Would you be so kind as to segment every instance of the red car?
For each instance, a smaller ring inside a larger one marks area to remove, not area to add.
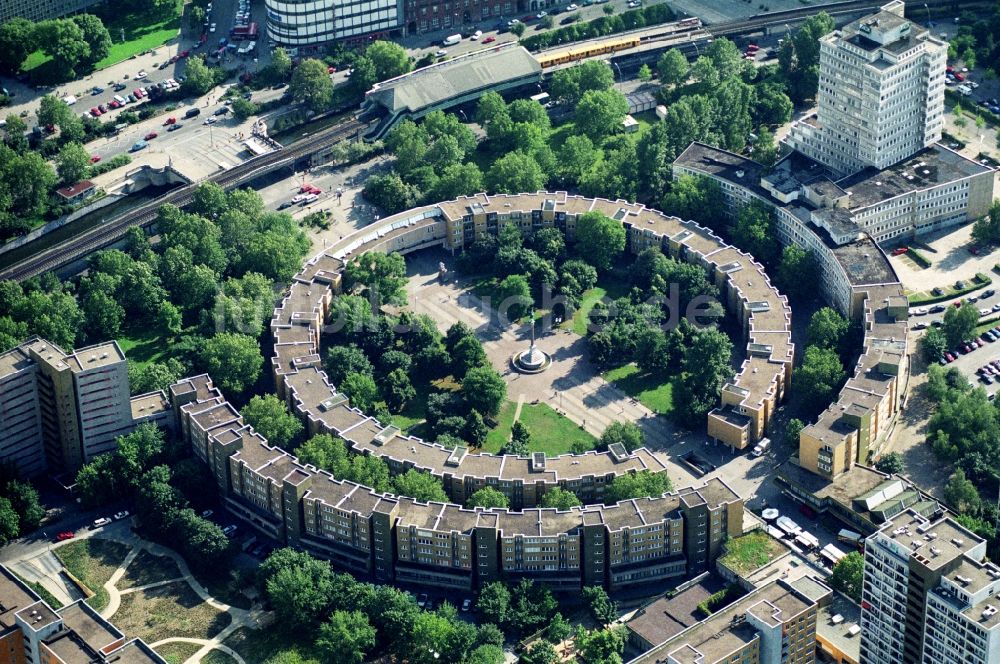
[[[906,253],[908,251],[908,247],[899,247],[892,251],[892,255],[895,256],[899,256]]]
[[[145,95],[145,93],[142,88],[136,88],[133,92],[137,99],[142,99]]]
[[[327,71],[328,74],[331,74],[336,73],[337,69],[337,68],[332,66],[328,66]]]
[[[163,126],[169,126],[175,124],[177,121],[175,117],[169,117],[163,124]]]
[[[954,71],[955,71],[953,66],[947,66],[946,68],[946,72],[949,73],[954,73]]]
[[[113,100],[109,102],[108,107],[112,109],[116,109],[121,105],[115,100]]]
[[[180,52],[177,57],[180,58],[184,58],[188,56],[190,52],[189,50],[185,50],[181,52]]]
[[[99,109],[98,107],[94,107],[90,109],[90,114],[95,117],[98,117],[102,115],[102,113]]]
[[[57,534],[55,541],[63,541],[75,538],[75,533],[70,531],[65,531]]]
[[[155,132],[151,132],[146,135],[145,135],[144,139],[148,141],[154,139],[159,135]]]
[[[955,73],[954,76],[955,80],[959,82],[963,82],[965,80],[965,76],[962,75],[964,74],[959,73]]]
[[[759,46],[755,44],[752,43],[748,45],[746,50],[749,52],[755,52],[759,50]]]
[[[93,155],[90,159],[90,163],[94,164],[100,162],[102,158],[101,156],[97,155]]]
[[[487,36],[489,37],[484,38],[481,43],[486,44],[494,42],[496,38],[492,36]]]
[[[309,193],[318,195],[322,193],[322,190],[315,186],[311,184],[304,184],[300,189],[300,193]]]
[[[951,352],[946,352],[944,355],[948,363],[952,362],[955,360],[955,356],[950,353]]]

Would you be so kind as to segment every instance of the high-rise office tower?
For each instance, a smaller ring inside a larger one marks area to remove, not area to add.
[[[816,115],[796,124],[787,140],[791,147],[826,166],[839,176],[849,175],[870,166],[881,170],[903,160],[940,140],[943,124],[947,44],[931,35],[927,29],[904,18],[904,1],[894,0],[875,13],[820,38],[819,82]]]

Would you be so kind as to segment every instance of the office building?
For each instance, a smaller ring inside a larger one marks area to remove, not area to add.
[[[112,341],[67,352],[50,342],[35,337],[0,355],[0,461],[13,463],[24,476],[34,476],[46,470],[72,472],[98,455],[115,449],[118,437],[131,431],[138,422],[149,421],[167,424],[168,402],[161,392],[131,398],[126,360],[118,344]]]
[[[166,661],[140,639],[129,639],[82,599],[56,611],[4,566],[0,565],[0,664],[166,664]]]
[[[277,45],[288,47],[317,46],[332,41],[354,41],[384,38],[400,32],[403,24],[403,0],[265,0],[268,36]]]
[[[932,36],[928,29],[904,18],[905,2],[893,0],[874,14],[851,23],[820,38],[819,78],[816,115],[795,125],[788,141],[789,146],[825,165],[838,176],[847,176],[869,167],[881,171],[940,141],[944,118],[944,98],[947,43]]]
[[[25,18],[32,21],[38,21],[57,18],[70,14],[82,12],[99,3],[101,0],[0,0],[0,24],[16,17]]]
[[[1000,660],[1000,600],[996,596],[1000,588],[1000,567],[985,560],[986,542],[960,525],[950,517],[928,518],[910,509],[896,516],[866,540],[861,622],[861,662],[875,664],[962,662],[966,664],[989,664]]]

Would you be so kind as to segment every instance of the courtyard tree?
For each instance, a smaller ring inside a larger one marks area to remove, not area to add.
[[[528,648],[522,656],[518,660],[520,664],[557,664],[560,660],[559,655],[550,643],[543,641],[537,641]]]
[[[376,309],[384,302],[399,304],[404,300],[404,289],[406,282],[406,266],[404,258],[398,253],[367,252],[351,260],[344,269],[345,287],[350,290],[364,289],[369,295],[369,299]]]
[[[625,626],[620,625],[608,629],[587,631],[582,626],[578,626],[575,639],[576,647],[588,663],[599,664],[617,664],[622,661],[621,657],[624,651],[626,640]]]
[[[214,382],[226,393],[243,393],[257,381],[263,364],[263,359],[257,339],[243,334],[223,332],[202,341],[198,354],[201,367],[212,377]]]
[[[199,96],[203,95],[209,91],[216,83],[216,75],[215,71],[207,66],[203,56],[192,56],[187,58],[184,72],[185,78],[181,85],[181,90],[185,95]]]
[[[466,501],[466,507],[473,508],[477,507],[488,508],[509,508],[509,500],[505,495],[496,489],[491,487],[486,487],[473,493]]]
[[[546,492],[542,497],[541,506],[545,508],[554,508],[558,510],[568,510],[575,506],[579,506],[583,503],[573,492],[557,487]]]
[[[473,336],[469,336],[460,339],[456,342],[454,348],[451,352],[451,363],[452,371],[456,378],[462,380],[471,369],[488,365],[488,360],[481,342]]]
[[[340,387],[341,391],[350,399],[350,403],[353,408],[357,408],[363,412],[368,413],[373,411],[379,396],[377,387],[373,379],[370,375],[358,373],[347,373]]]
[[[392,481],[394,492],[400,495],[405,495],[424,502],[430,501],[447,502],[448,498],[439,479],[427,473],[421,472],[411,468],[406,473],[396,476]]]
[[[614,73],[610,65],[602,60],[588,60],[571,67],[557,71],[553,74],[550,90],[553,97],[575,107],[588,91],[600,91],[609,90],[614,84]]]
[[[513,422],[511,433],[511,438],[504,446],[501,451],[504,454],[519,455],[523,456],[529,454],[529,447],[531,440],[531,434],[527,427],[520,420]]]
[[[927,363],[935,362],[944,355],[948,346],[947,339],[944,332],[940,328],[934,327],[929,327],[919,341],[919,345],[922,355]]]
[[[476,601],[476,609],[483,620],[496,625],[506,625],[510,615],[511,593],[504,583],[497,581],[488,583],[482,588]]]
[[[91,68],[108,55],[112,42],[109,32],[99,17],[91,14],[77,14],[70,19],[80,28],[84,41],[90,46],[88,51],[81,62]]]
[[[880,471],[885,473],[894,474],[900,473],[904,471],[904,465],[902,456],[897,452],[891,452],[884,455],[877,460],[875,464],[875,468]]]
[[[807,331],[807,340],[809,345],[836,350],[840,349],[849,327],[849,321],[832,308],[828,307],[822,307],[811,316]]]
[[[623,225],[598,211],[591,211],[580,215],[577,220],[575,234],[577,251],[584,260],[598,270],[607,270],[615,259],[625,250],[626,234]]]
[[[662,55],[657,63],[657,70],[660,81],[666,86],[676,87],[686,82],[690,66],[685,56],[678,49],[670,48]]]
[[[658,497],[672,489],[672,484],[666,473],[654,473],[646,470],[617,476],[606,488],[604,495],[605,503],[611,505],[621,501],[633,498]]]
[[[846,376],[841,360],[836,351],[832,349],[815,346],[807,346],[802,364],[795,372],[795,381],[804,404],[808,404],[811,411],[818,412],[830,403],[835,391]]]
[[[383,386],[383,396],[387,406],[391,412],[397,413],[402,412],[406,405],[416,397],[416,391],[407,372],[402,369],[394,369],[385,376]]]
[[[312,111],[318,113],[328,109],[333,99],[333,84],[327,71],[327,67],[322,61],[310,58],[302,61],[294,70],[289,86],[289,91],[295,101],[304,104]]]
[[[750,203],[741,207],[733,231],[733,239],[735,244],[752,255],[758,260],[766,264],[770,264],[776,260],[778,250],[780,245],[775,241],[775,229],[772,208],[755,200]]]
[[[45,507],[41,504],[38,492],[30,482],[12,479],[4,486],[0,487],[0,494],[9,500],[18,517],[19,523],[19,532],[23,534],[37,529],[46,513]]]
[[[462,380],[461,391],[464,398],[471,408],[475,409],[486,417],[492,418],[496,417],[503,402],[506,398],[506,383],[501,375],[490,366],[479,366],[471,369],[467,372]]]
[[[498,285],[495,292],[496,300],[493,304],[504,323],[509,324],[517,321],[531,313],[534,304],[531,294],[531,289],[525,276],[518,274],[506,277]]]
[[[797,418],[791,418],[787,423],[785,429],[785,439],[794,445],[798,444],[799,437],[802,431],[806,427],[803,421]]]
[[[35,27],[35,34],[38,46],[44,53],[52,58],[58,66],[61,74],[67,80],[71,80],[77,76],[76,68],[88,60],[90,53],[90,46],[85,39],[84,32],[77,23],[70,19],[51,19],[37,23]]]
[[[0,497],[0,546],[18,537],[19,533],[19,517],[10,500],[4,497]]]
[[[788,245],[783,249],[780,261],[775,272],[776,285],[780,288],[782,292],[793,298],[800,298],[807,297],[815,292],[814,278],[819,272],[818,262],[813,252],[794,245]]]
[[[981,499],[975,484],[968,479],[964,471],[960,467],[950,476],[942,494],[946,502],[960,514],[974,514],[978,511],[981,504]]]
[[[368,178],[362,191],[364,197],[382,210],[385,214],[393,214],[414,206],[421,195],[419,190],[414,186],[404,181],[397,172],[378,174]]]
[[[834,565],[829,581],[832,587],[848,596],[856,603],[860,604],[863,578],[864,560],[861,554],[853,550]]]
[[[305,430],[302,422],[294,415],[289,412],[284,401],[271,394],[262,396],[256,395],[241,409],[241,414],[247,423],[251,425],[272,444],[286,449]]]
[[[598,445],[598,449],[607,449],[614,444],[619,444],[623,445],[626,451],[631,453],[645,444],[645,438],[643,433],[637,424],[633,422],[615,421],[610,424],[601,435]]]
[[[580,593],[583,600],[595,621],[600,625],[605,625],[615,621],[618,617],[618,607],[617,602],[611,600],[604,588],[600,586],[585,586]]]
[[[318,625],[330,602],[333,576],[329,563],[304,555],[276,560],[272,568],[262,569],[262,573],[266,579],[264,584],[267,597],[276,614],[277,624],[290,633],[295,633],[303,629],[310,630]]]

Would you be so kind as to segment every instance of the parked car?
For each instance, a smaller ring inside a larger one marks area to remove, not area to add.
[[[418,597],[417,602],[418,608],[424,608],[427,604],[429,599],[427,593],[422,593]]]
[[[101,161],[102,157],[99,155],[92,155],[89,160],[91,164],[95,164]]]
[[[102,113],[97,106],[90,108],[90,114],[95,118],[100,116],[103,114]]]
[[[981,317],[984,317],[988,315],[992,312],[992,308],[983,308],[979,310],[979,312]]]
[[[201,514],[201,517],[206,519],[210,517],[214,514],[213,510],[209,509],[205,509]]]
[[[181,129],[184,125],[180,123],[178,123],[170,126],[167,130],[168,132],[172,132]]]
[[[119,92],[126,89],[126,85],[122,83],[116,83],[114,86],[114,91]]]
[[[56,541],[63,541],[75,538],[75,533],[71,531],[65,531],[57,534],[55,538]]]
[[[144,140],[136,141],[130,149],[130,152],[136,152],[141,150],[147,147],[148,143]]]
[[[467,612],[471,610],[472,603],[471,599],[467,598],[463,600],[461,608],[461,612]]]
[[[922,330],[927,328],[928,324],[925,322],[919,322],[915,324],[914,324],[911,329],[916,330]]]
[[[219,116],[224,115],[229,113],[229,108],[226,106],[222,106],[215,111],[213,115]]]
[[[950,352],[945,352],[944,356],[947,362],[952,362],[955,360],[955,356]]]
[[[177,121],[175,117],[169,117],[164,121],[163,126],[169,126],[175,124]]]
[[[277,210],[284,210],[293,206],[294,204],[293,202],[289,201],[284,201],[278,206]]]
[[[930,313],[940,313],[946,311],[946,305],[940,304],[930,307]]]
[[[185,113],[184,118],[186,119],[194,117],[200,114],[201,110],[198,108],[189,108]]]
[[[482,44],[486,44],[493,43],[497,39],[493,36],[488,36],[482,40]]]
[[[113,517],[115,521],[124,520],[122,519],[128,518],[131,514],[126,510],[115,513]]]
[[[218,119],[214,117],[210,117],[205,120],[203,124],[206,125],[211,125],[216,123]]]
[[[439,50],[435,52],[435,57],[443,57],[447,55],[448,53],[446,49],[439,49]]]
[[[230,538],[237,532],[238,528],[235,524],[230,524],[222,529],[225,536],[230,537]]]
[[[102,517],[95,520],[92,525],[93,528],[100,528],[108,525],[112,523],[111,519],[106,517]]]
[[[158,136],[157,132],[150,132],[144,136],[144,140],[149,141],[154,139]]]
[[[135,75],[134,80],[140,80],[144,79],[148,77],[148,73],[143,70],[141,70]]]

